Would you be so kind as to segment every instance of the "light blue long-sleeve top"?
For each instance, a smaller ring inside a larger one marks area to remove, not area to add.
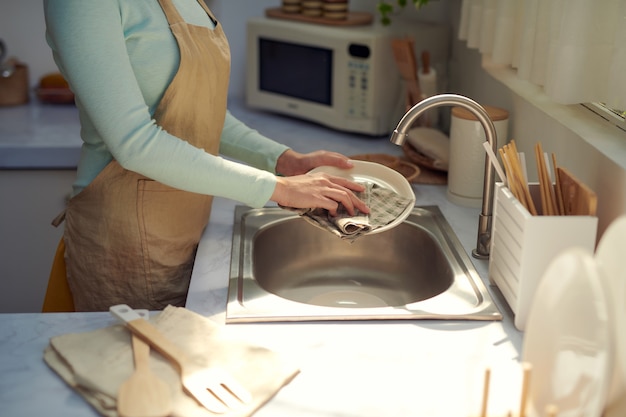
[[[123,167],[178,189],[233,199],[257,208],[267,203],[276,186],[275,167],[278,157],[288,148],[269,139],[246,126],[228,112],[221,136],[220,153],[245,164],[209,154],[166,132],[157,125],[152,116],[163,94],[179,67],[178,47],[162,10],[157,0],[45,0],[46,36],[57,65],[75,93],[80,117],[83,144],[73,191],[74,196],[91,182],[113,158]],[[187,23],[213,28],[214,24],[196,0],[172,0],[175,6]]]

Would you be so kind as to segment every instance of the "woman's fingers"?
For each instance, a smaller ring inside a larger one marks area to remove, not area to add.
[[[338,203],[341,203],[350,215],[354,215],[357,209],[358,210],[364,213],[368,213],[369,209],[366,204],[357,197],[353,192],[354,191],[360,192],[366,188],[362,185],[345,178],[324,174],[312,174],[328,180],[329,182],[328,188],[326,196],[330,198],[334,203],[330,209],[328,209],[331,215],[336,215],[337,213]]]
[[[323,150],[302,154],[289,149],[282,154],[277,160],[276,171],[282,175],[287,176],[301,175],[306,173],[315,168],[322,166],[331,166],[343,169],[349,169],[354,166],[351,160],[342,154]]]
[[[364,186],[344,178],[321,173],[288,177],[278,177],[276,188],[271,199],[281,205],[298,208],[322,208],[328,210],[331,215],[336,215],[339,203],[343,205],[349,214],[353,215],[358,210],[364,213],[368,213],[369,209],[365,203],[359,199],[353,192],[364,191]]]

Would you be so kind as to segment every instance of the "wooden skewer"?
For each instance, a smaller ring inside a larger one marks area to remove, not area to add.
[[[523,364],[522,387],[519,412],[519,417],[526,417],[526,409],[528,401],[529,390],[531,373],[532,371],[532,366],[529,362],[524,362]]]
[[[555,180],[555,190],[558,212],[559,215],[564,215],[565,213],[562,188],[556,158],[555,152],[551,154],[552,159],[552,163]]]
[[[486,368],[485,371],[484,380],[483,393],[481,411],[480,417],[487,417],[487,408],[489,395],[490,377],[491,372],[490,368]]]
[[[516,181],[513,174],[510,162],[506,153],[504,147],[498,150],[500,156],[503,163],[504,168],[507,179],[507,185],[516,198],[518,194],[516,185]]]
[[[511,179],[508,181],[510,189],[517,200],[527,209],[529,209],[528,203],[526,200],[523,190],[523,185],[519,177],[518,172],[514,167],[514,157],[510,157],[510,151],[506,151],[507,147],[506,146],[502,149],[500,149],[500,154],[502,158],[506,168],[504,169],[508,172],[507,177]]]
[[[526,206],[529,212],[533,215],[538,215],[528,187],[528,182],[526,176],[524,175],[518,153],[515,146],[513,145],[514,152],[513,161],[513,168],[519,180],[520,185],[522,189],[522,192],[526,201]]]
[[[503,146],[502,148],[498,149],[498,153],[501,158],[507,180],[509,180],[512,175],[510,171],[510,168],[507,163],[504,148]]]
[[[543,170],[544,161],[542,155],[542,151],[540,143],[537,143],[534,148],[537,167],[538,176],[540,188],[542,212],[543,215],[550,215],[550,209],[546,187],[546,180],[544,176],[544,168]]]
[[[505,165],[505,170],[510,183],[513,185],[509,184],[509,187],[519,201],[519,193],[518,180],[513,169],[513,168],[508,145],[504,145],[499,151],[499,153]]]

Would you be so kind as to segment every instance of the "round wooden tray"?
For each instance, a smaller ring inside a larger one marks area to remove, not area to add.
[[[350,159],[379,163],[395,170],[401,174],[410,182],[416,179],[420,175],[421,171],[419,167],[410,161],[406,161],[392,155],[371,153],[373,154],[362,154],[350,156]]]
[[[270,8],[265,11],[266,16],[270,17],[302,22],[334,26],[351,26],[370,25],[373,20],[373,14],[366,12],[349,11],[347,15],[346,19],[332,19],[321,17],[308,16],[298,13],[289,13],[283,12],[279,6],[278,8]]]
[[[413,182],[417,178],[418,178],[421,172],[420,168],[415,164],[409,161],[399,160],[399,166],[395,167],[394,169],[403,175],[409,182]]]
[[[392,155],[379,153],[371,153],[369,154],[361,154],[355,155],[348,157],[351,159],[379,163],[388,167],[395,169],[400,164],[400,160],[396,157]]]

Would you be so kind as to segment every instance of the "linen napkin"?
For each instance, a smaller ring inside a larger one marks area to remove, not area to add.
[[[447,135],[437,129],[426,127],[417,127],[409,130],[407,140],[407,142],[419,152],[431,159],[434,167],[444,171],[448,171],[450,147],[450,141]]]
[[[341,238],[352,242],[358,238],[392,222],[411,204],[412,200],[399,195],[394,191],[371,182],[362,183],[365,187],[364,191],[355,193],[359,199],[365,202],[370,209],[370,213],[364,214],[358,211],[354,215],[350,215],[343,205],[339,205],[336,216],[331,216],[327,210],[319,208],[313,209],[301,209],[287,208],[300,214],[305,220],[314,225],[328,231]]]
[[[208,319],[184,308],[168,306],[160,313],[150,319],[151,323],[190,357],[208,366],[218,366],[226,370],[252,394],[252,402],[239,409],[229,411],[221,416],[234,417],[250,416],[268,401],[298,374],[298,368],[274,351],[226,336],[222,328]],[[89,332],[66,334],[52,338],[44,353],[44,360],[69,386],[73,388],[101,414],[107,417],[117,417],[117,393],[122,383],[130,376],[134,369],[130,331],[122,323]],[[170,386],[174,417],[204,417],[216,415],[201,406],[183,391],[179,375],[169,362],[159,354],[151,349],[151,369]]]

